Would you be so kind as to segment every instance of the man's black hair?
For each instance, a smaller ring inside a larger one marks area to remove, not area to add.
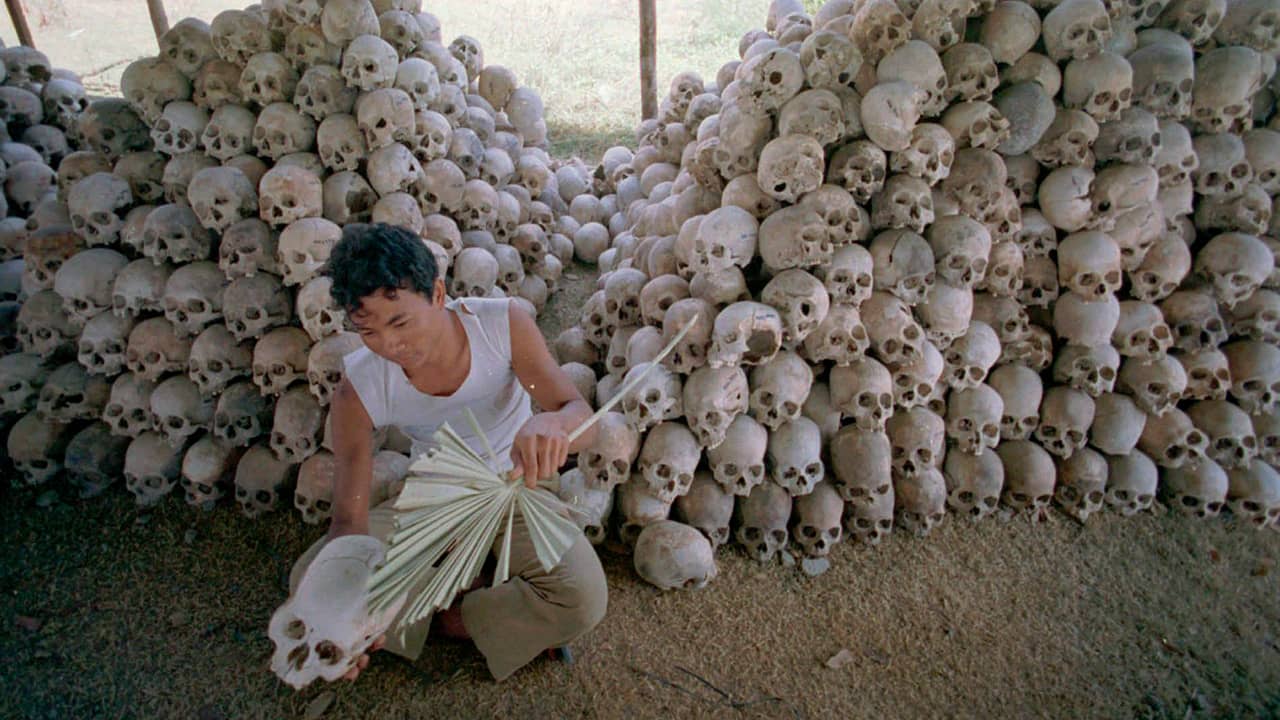
[[[343,228],[341,240],[335,245],[322,272],[332,280],[330,295],[338,306],[349,311],[358,308],[363,298],[388,290],[412,290],[431,298],[439,271],[435,258],[420,237],[406,228],[383,223],[352,223]]]

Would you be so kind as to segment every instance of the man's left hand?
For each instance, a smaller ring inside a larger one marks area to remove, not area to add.
[[[512,477],[523,477],[526,486],[533,489],[539,481],[548,479],[567,462],[570,443],[561,421],[554,413],[540,413],[529,419],[517,433],[512,446],[511,457],[513,464]]]

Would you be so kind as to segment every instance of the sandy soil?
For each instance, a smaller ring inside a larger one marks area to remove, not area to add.
[[[578,662],[570,667],[539,660],[504,685],[494,686],[475,652],[458,645],[433,645],[416,665],[380,653],[361,682],[292,692],[268,672],[267,618],[283,598],[290,563],[323,529],[301,525],[292,513],[252,522],[227,507],[202,515],[174,500],[151,512],[138,511],[123,492],[36,510],[32,494],[8,492],[0,509],[0,657],[6,658],[0,692],[0,717],[299,718],[318,696],[333,700],[324,717],[885,717],[1274,717],[1280,714],[1280,577],[1276,570],[1280,534],[1164,516],[1101,517],[1084,528],[1059,516],[1037,526],[1021,520],[970,525],[950,521],[925,540],[898,533],[878,550],[841,544],[826,575],[811,579],[790,568],[757,565],[733,549],[720,550],[720,578],[698,593],[662,593],[636,579],[627,557],[605,552],[612,602],[604,623],[575,646]],[[844,648],[852,655],[850,664],[833,671],[824,662]]]

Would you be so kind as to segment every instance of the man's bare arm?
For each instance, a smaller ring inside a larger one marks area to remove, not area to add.
[[[549,426],[566,436],[579,427],[592,413],[591,407],[582,397],[569,377],[560,368],[552,356],[538,327],[530,316],[513,305],[509,311],[513,369],[522,384],[545,412],[534,417],[528,430],[536,434],[543,434]],[[595,438],[594,426],[559,453],[548,452],[539,458],[537,475],[545,477],[549,471],[561,465],[565,454],[578,452],[591,445]],[[527,439],[518,435],[516,446],[518,451]],[[529,458],[521,458],[527,466]],[[557,453],[563,457],[553,458]]]
[[[331,401],[330,416],[335,464],[332,518],[329,537],[367,533],[372,480],[373,430],[371,419],[354,389],[345,378],[338,386]]]

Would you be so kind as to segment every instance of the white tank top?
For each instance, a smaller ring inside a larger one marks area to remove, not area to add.
[[[470,372],[462,384],[452,395],[445,397],[426,394],[415,388],[398,365],[363,347],[343,357],[346,377],[358,395],[375,428],[396,426],[413,441],[412,453],[415,458],[433,445],[432,436],[445,421],[482,457],[488,459],[484,444],[475,434],[465,412],[469,407],[498,455],[499,471],[509,467],[509,454],[517,431],[532,415],[529,395],[518,379],[512,366],[508,299],[467,298],[450,300],[445,308],[456,313],[464,327],[470,346]]]

